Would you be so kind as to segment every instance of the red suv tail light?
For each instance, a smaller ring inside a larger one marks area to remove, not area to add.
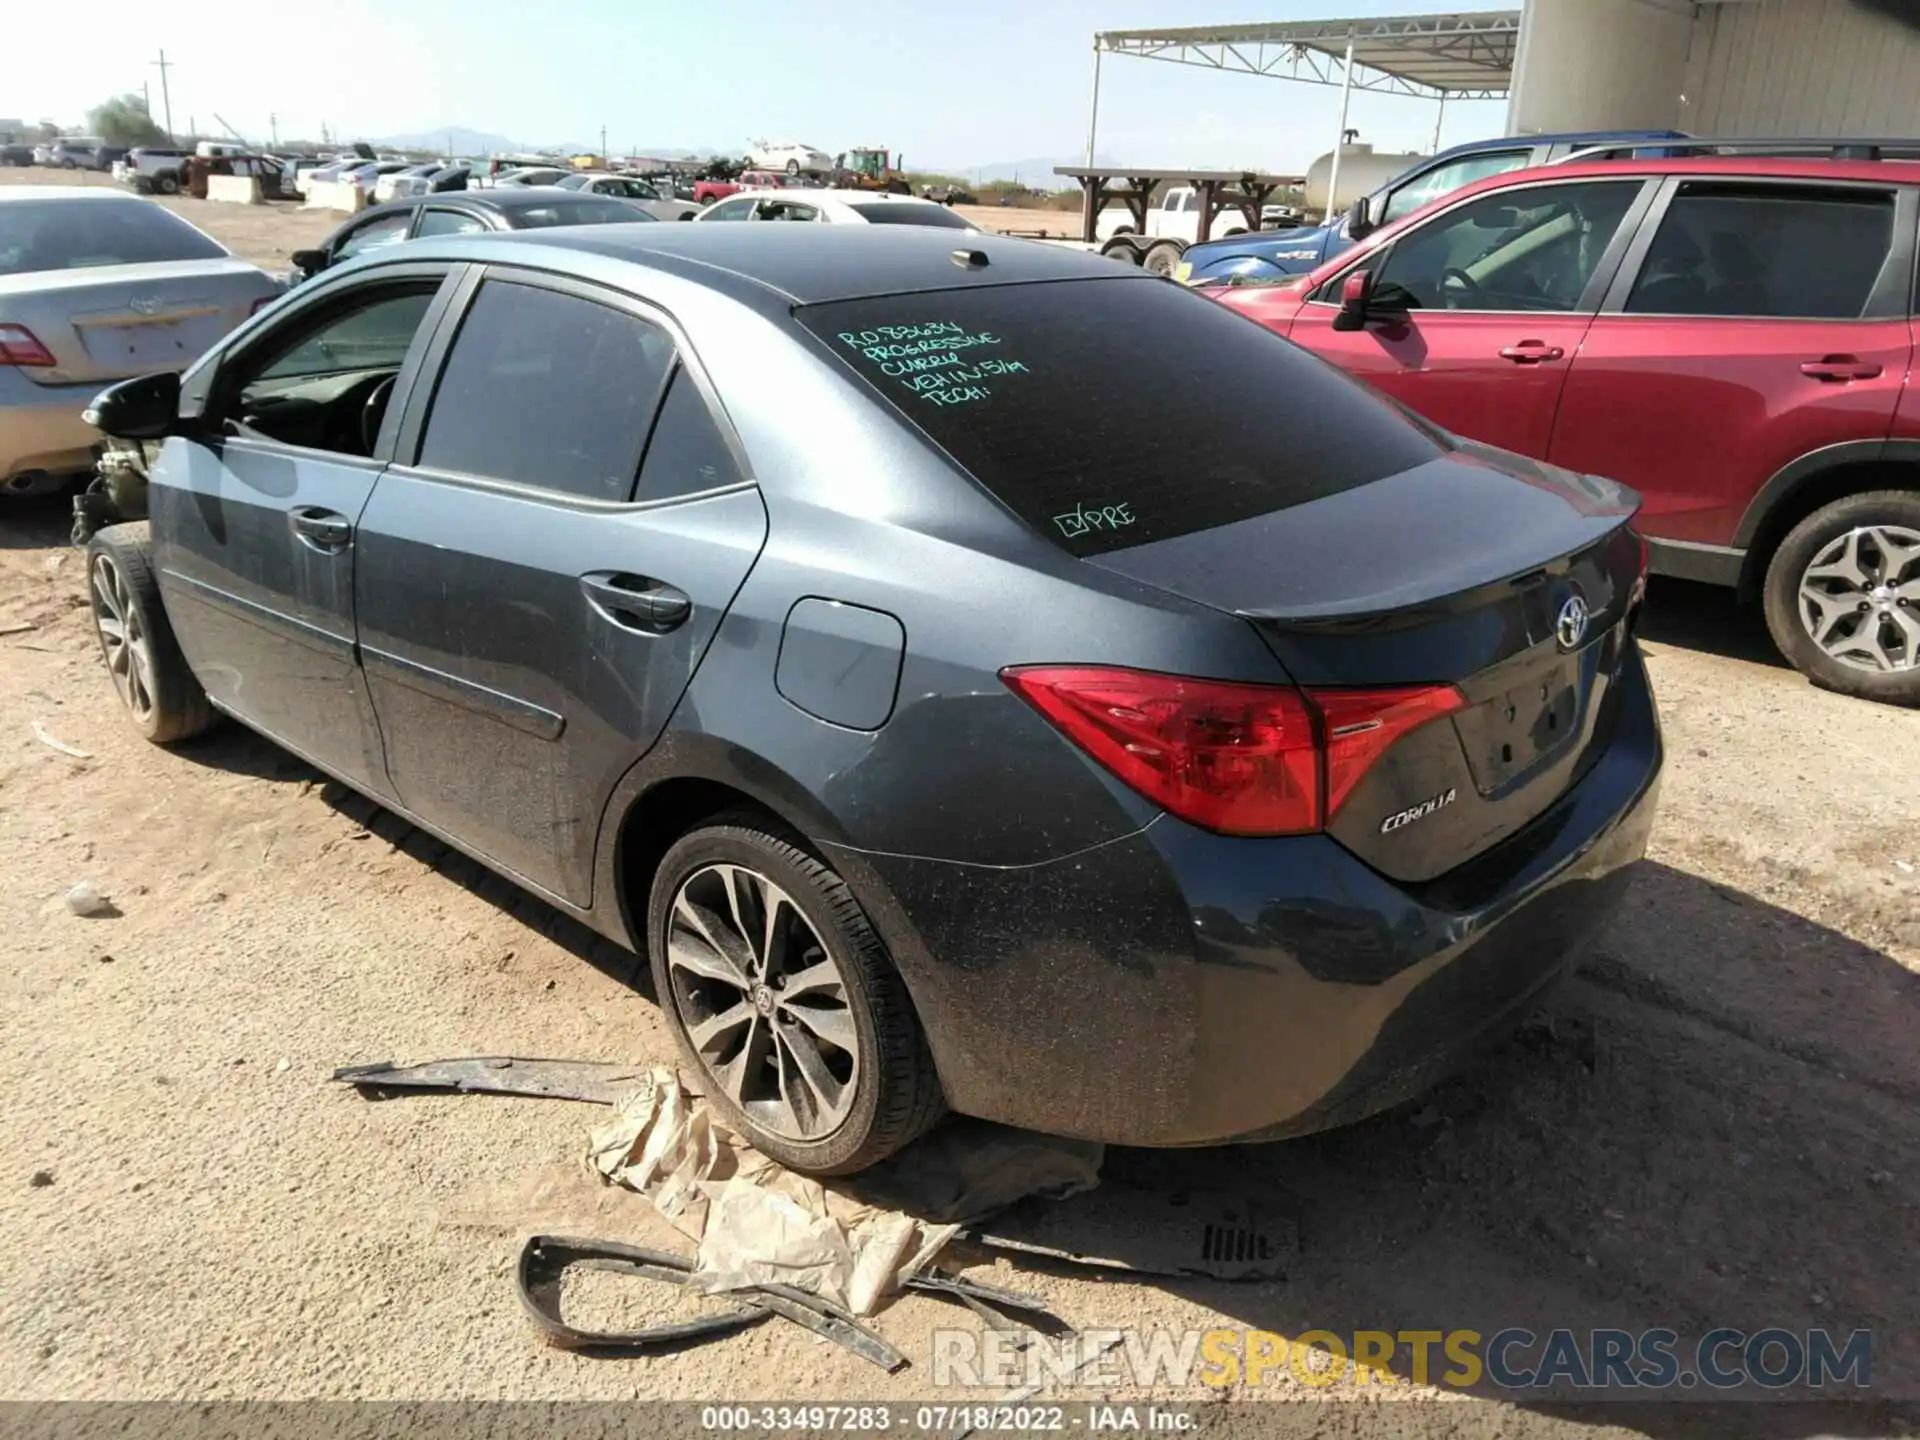
[[[1183,819],[1223,834],[1272,836],[1321,830],[1372,764],[1403,735],[1464,705],[1459,692],[1450,686],[1370,690],[1304,691],[1292,687],[1242,684],[1115,668],[1068,666],[1007,668],[1002,680],[1080,748],[1133,789]]]
[[[53,367],[56,363],[54,357],[29,329],[20,325],[0,324],[0,364],[27,367]]]

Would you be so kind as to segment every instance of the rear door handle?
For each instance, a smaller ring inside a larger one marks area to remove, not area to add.
[[[338,513],[313,507],[302,507],[289,512],[289,522],[296,535],[316,548],[327,552],[344,548],[352,538],[352,525],[346,518]]]
[[[1560,359],[1564,354],[1562,347],[1549,345],[1537,340],[1524,340],[1514,345],[1504,347],[1498,352],[1501,357],[1517,364],[1536,364]]]
[[[658,581],[621,572],[594,572],[580,577],[581,588],[594,609],[613,624],[639,633],[664,634],[676,629],[690,617],[692,610],[691,598],[676,588]]]
[[[1823,357],[1819,360],[1802,363],[1799,368],[1802,375],[1827,383],[1840,383],[1877,378],[1884,372],[1880,364],[1862,361],[1856,356],[1848,354],[1835,354]]]

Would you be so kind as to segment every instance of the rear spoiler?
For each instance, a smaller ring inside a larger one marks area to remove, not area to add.
[[[1551,163],[1559,164],[1609,158],[1627,158],[1650,151],[1665,157],[1701,157],[1719,155],[1743,155],[1796,157],[1845,161],[1920,160],[1920,138],[1783,137],[1769,138],[1738,137],[1732,138],[1692,137],[1654,140],[1643,138],[1583,146]]]

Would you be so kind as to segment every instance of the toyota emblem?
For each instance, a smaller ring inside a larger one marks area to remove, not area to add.
[[[129,308],[136,314],[146,317],[150,317],[158,313],[164,303],[163,299],[159,297],[137,297],[129,300]]]
[[[1589,609],[1583,597],[1577,593],[1570,596],[1560,608],[1556,621],[1556,634],[1558,645],[1562,650],[1571,651],[1577,648],[1585,637],[1589,621]]]

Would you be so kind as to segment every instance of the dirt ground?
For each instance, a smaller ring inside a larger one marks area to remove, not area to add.
[[[782,1322],[662,1360],[589,1360],[538,1345],[512,1297],[509,1266],[533,1230],[676,1243],[640,1199],[598,1187],[579,1163],[592,1107],[502,1098],[425,1096],[373,1104],[325,1079],[341,1063],[490,1053],[668,1062],[673,1047],[627,956],[236,727],[170,752],[144,745],[123,721],[94,645],[59,505],[16,502],[0,512],[0,926],[16,959],[0,980],[8,1101],[0,1111],[0,1397],[924,1398],[934,1327],[980,1328],[965,1312],[914,1296],[874,1322],[916,1365],[892,1377]],[[1037,1293],[1075,1326],[1303,1330],[1620,1326],[1874,1329],[1876,1390],[1920,1397],[1920,1356],[1911,1325],[1920,1284],[1920,1109],[1920,716],[1817,692],[1776,661],[1757,617],[1701,586],[1655,583],[1646,644],[1670,745],[1660,822],[1625,909],[1547,1017],[1418,1106],[1330,1135],[1270,1147],[1109,1154],[1107,1175],[1145,1187],[1250,1187],[1294,1207],[1301,1247],[1283,1282],[1099,1282],[994,1265],[982,1277]],[[1465,1403],[1390,1407],[1393,1430],[1450,1435],[1588,1434],[1591,1423],[1486,1393]],[[271,267],[330,227],[325,216],[170,202],[245,255]],[[1383,1412],[1329,1403],[1310,1412],[1316,1433],[1377,1432]],[[1621,1403],[1604,1418],[1619,1433],[1681,1433],[1661,1410]],[[60,896],[84,878],[112,897],[118,915],[76,919]]]

